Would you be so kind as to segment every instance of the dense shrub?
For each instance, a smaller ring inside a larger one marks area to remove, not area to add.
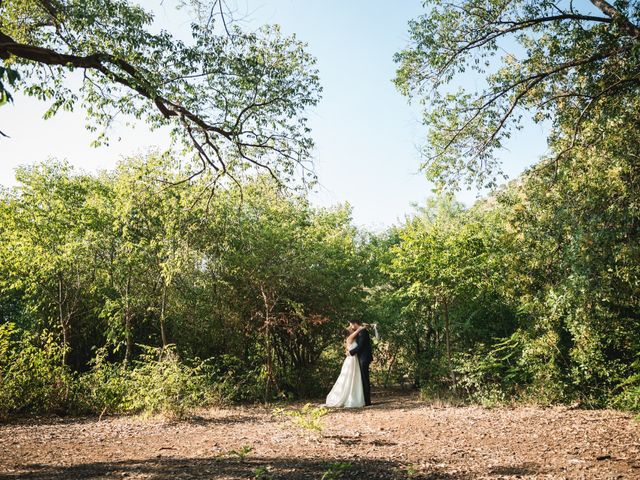
[[[184,178],[184,172],[168,159],[154,156],[126,161],[113,173],[100,176],[76,175],[68,165],[53,162],[19,170],[17,187],[0,193],[0,413],[165,413],[181,417],[193,407],[218,402],[250,402],[323,397],[337,377],[343,358],[341,330],[354,318],[378,324],[381,337],[377,342],[371,376],[375,387],[413,386],[427,396],[458,396],[487,405],[517,400],[536,403],[575,402],[585,406],[638,409],[640,332],[638,242],[637,182],[622,175],[637,168],[626,159],[593,154],[574,158],[557,173],[529,173],[494,196],[468,208],[446,195],[433,198],[402,224],[379,234],[358,231],[352,224],[348,206],[317,210],[304,195],[282,198],[272,181],[259,177],[208,197],[201,178],[166,189],[157,178]],[[587,172],[574,178],[572,170]]]
[[[54,335],[44,330],[40,335],[30,334],[19,329],[12,323],[0,324],[0,417],[5,417],[12,413],[45,413],[49,412],[62,413],[67,412],[73,397],[74,377],[69,368],[62,364],[63,352]]]
[[[618,386],[618,393],[610,400],[610,406],[617,408],[639,412],[640,412],[640,356],[632,365],[632,369],[633,373],[628,377],[621,381]]]
[[[532,339],[525,332],[516,331],[512,336],[502,339],[497,339],[490,345],[478,344],[471,351],[457,353],[454,358],[453,372],[455,377],[455,389],[469,400],[488,406],[516,401],[531,402],[541,404],[550,404],[567,400],[567,388],[564,384],[555,363],[555,355],[549,351],[547,340],[543,338]]]
[[[205,362],[194,362],[193,367],[180,361],[174,348],[157,349],[148,347],[145,352],[129,372],[130,388],[125,397],[125,403],[128,409],[135,412],[156,413],[168,413],[180,417],[192,407],[209,405],[215,398],[210,394],[212,390],[206,372],[207,366]]]
[[[36,337],[21,330],[10,323],[0,325],[0,417],[5,418],[12,414],[37,413],[42,414],[89,413],[93,414],[132,413],[156,414],[160,413],[180,417],[194,407],[208,405],[220,399],[219,393],[227,388],[224,380],[218,382],[207,362],[199,361],[189,365],[181,361],[173,347],[163,349],[144,347],[145,353],[128,368],[121,363],[111,363],[106,360],[106,352],[103,348],[97,353],[89,371],[82,373],[74,373],[66,366],[62,366],[62,351],[52,334],[44,333]]]
[[[76,388],[75,407],[82,411],[94,413],[125,413],[166,414],[180,418],[193,407],[205,406],[213,402],[216,398],[206,362],[197,362],[192,366],[181,362],[173,346],[163,349],[144,347],[145,353],[128,368],[120,364],[106,362],[104,351],[98,353],[90,371],[79,376]]]
[[[95,413],[104,414],[125,412],[131,409],[126,400],[131,388],[130,372],[123,364],[108,362],[106,349],[102,348],[97,351],[94,358],[91,362],[91,369],[79,376],[76,391],[76,400],[75,404],[78,411],[84,413]]]

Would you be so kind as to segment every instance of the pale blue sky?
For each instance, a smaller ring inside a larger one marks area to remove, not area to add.
[[[407,22],[422,12],[421,2],[417,0],[386,1],[378,0],[238,0],[239,10],[245,15],[248,28],[265,23],[279,23],[285,33],[294,33],[309,45],[309,50],[317,59],[324,91],[321,103],[308,114],[316,142],[315,163],[320,185],[312,196],[315,205],[328,205],[347,201],[353,206],[355,223],[377,229],[393,224],[413,210],[410,204],[423,201],[430,193],[431,186],[418,171],[420,160],[418,150],[425,137],[418,108],[409,106],[392,84],[395,68],[392,55],[408,43]],[[149,133],[143,124],[133,130],[123,125],[116,128],[110,146],[94,149],[89,146],[92,136],[83,128],[83,112],[65,113],[47,121],[42,120],[45,104],[17,95],[15,104],[0,108],[0,128],[12,137],[0,140],[0,182],[6,186],[14,183],[14,170],[17,165],[39,161],[52,157],[63,158],[88,171],[113,167],[119,158],[157,145],[164,146],[167,142],[160,132]],[[507,173],[513,176],[538,159],[546,145],[543,128],[531,125],[511,140],[508,151],[502,153]],[[144,0],[144,4],[155,12],[158,25],[184,35],[189,24],[183,14],[175,12],[171,2]],[[472,203],[477,193],[464,191],[457,197],[466,203]]]

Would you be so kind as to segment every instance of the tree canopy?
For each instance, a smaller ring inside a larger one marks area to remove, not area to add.
[[[163,33],[151,33],[151,16],[128,3],[112,1],[66,2],[1,0],[0,49],[5,100],[11,88],[52,101],[52,112],[82,102],[96,125],[106,126],[117,111],[141,117],[156,126],[171,125],[203,163],[195,172],[180,154],[157,153],[125,159],[114,171],[90,175],[54,160],[18,169],[16,187],[0,190],[0,416],[21,412],[117,412],[178,410],[215,401],[249,401],[322,396],[335,380],[343,354],[344,326],[353,318],[379,324],[372,373],[376,385],[412,385],[426,397],[452,395],[489,405],[516,401],[543,403],[570,402],[640,411],[640,149],[637,28],[638,2],[593,2],[593,12],[582,3],[476,0],[427,3],[427,12],[411,24],[414,45],[399,54],[398,87],[425,102],[430,133],[426,171],[442,185],[457,188],[465,181],[494,184],[499,167],[493,155],[526,112],[552,123],[549,157],[469,207],[455,201],[452,192],[438,192],[403,220],[378,233],[354,225],[349,206],[313,207],[307,190],[283,195],[280,183],[290,175],[310,144],[301,109],[317,101],[317,77],[303,46],[272,28],[246,35],[210,12],[222,4],[197,4],[192,46]],[[450,89],[469,68],[486,79],[482,92],[454,94]],[[268,170],[239,176],[224,189],[209,189],[227,169],[240,173],[257,155]],[[76,98],[66,75],[73,67],[84,73]],[[491,62],[509,36],[515,39],[499,66]]]
[[[50,103],[45,117],[81,106],[88,114],[88,128],[99,132],[96,142],[107,142],[107,130],[116,117],[142,119],[152,128],[168,127],[176,140],[194,154],[200,167],[191,172],[197,174],[209,168],[217,172],[216,177],[251,166],[267,171],[282,183],[294,175],[311,181],[313,173],[308,162],[313,144],[304,114],[305,109],[316,104],[321,90],[313,58],[305,50],[305,45],[291,37],[284,37],[277,27],[266,26],[255,32],[245,32],[223,17],[222,1],[180,3],[194,12],[190,40],[185,42],[169,32],[153,28],[154,15],[128,0],[1,0],[0,5],[0,103],[12,100],[15,90]]]
[[[426,13],[410,22],[411,45],[395,56],[398,67],[395,82],[402,93],[410,98],[417,98],[425,106],[424,121],[429,129],[423,166],[428,176],[441,184],[456,188],[465,183],[496,187],[501,177],[501,167],[495,155],[525,117],[551,122],[551,145],[561,139],[562,145],[554,150],[555,159],[560,160],[572,148],[601,143],[608,132],[618,127],[610,123],[611,118],[625,118],[631,128],[637,128],[638,96],[640,85],[640,1],[616,1],[612,4],[601,0],[586,2],[510,0],[472,0],[448,1],[432,0],[425,2]],[[480,89],[474,92],[459,88],[460,83],[471,75],[479,80]],[[597,130],[585,126],[598,124]]]

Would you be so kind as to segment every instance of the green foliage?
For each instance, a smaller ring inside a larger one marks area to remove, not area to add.
[[[62,10],[54,14],[35,1],[2,2],[0,30],[24,43],[86,55],[105,50],[107,67],[136,85],[111,91],[115,77],[90,71],[80,93],[95,126],[107,124],[111,108],[178,130],[194,125],[156,111],[169,98],[214,122],[211,148],[223,142],[220,159],[239,180],[238,185],[205,171],[194,178],[191,166],[164,154],[124,160],[114,172],[94,176],[79,174],[64,163],[52,162],[18,170],[18,186],[0,193],[0,303],[3,413],[56,411],[121,412],[169,412],[178,415],[211,401],[273,401],[320,394],[334,380],[341,358],[341,326],[354,317],[381,325],[372,375],[378,385],[411,384],[429,396],[464,394],[468,400],[489,404],[517,400],[545,403],[577,401],[586,406],[637,409],[640,333],[640,136],[637,70],[637,28],[626,20],[637,17],[638,2],[619,2],[595,19],[579,10],[567,13],[558,2],[491,1],[429,2],[429,12],[410,24],[414,44],[399,54],[398,86],[404,93],[418,96],[432,108],[425,120],[432,130],[426,167],[430,176],[453,187],[466,180],[495,185],[500,169],[492,155],[519,122],[512,114],[522,107],[540,120],[552,120],[549,157],[469,209],[440,193],[403,223],[377,235],[356,230],[348,206],[315,209],[304,194],[284,195],[271,176],[252,175],[237,164],[259,158],[274,168],[276,178],[290,175],[312,146],[300,109],[317,101],[317,76],[302,45],[271,27],[254,34],[217,35],[194,24],[193,45],[182,44],[165,33],[150,34],[151,15],[125,1],[97,0],[88,2],[56,2]],[[8,100],[7,87],[53,102],[47,116],[74,105],[76,98],[63,89],[67,65],[47,70],[14,54],[5,59],[0,74],[0,103]],[[483,93],[453,95],[449,89],[456,75],[470,69],[486,76]],[[504,35],[517,34],[524,57],[506,56],[498,68],[483,62],[498,52]],[[289,415],[303,428],[320,431],[322,412],[306,407]],[[250,152],[236,149],[247,138],[233,129],[244,122],[257,142]],[[120,58],[146,74],[133,75],[112,59]],[[220,72],[193,82],[193,71]],[[69,28],[49,29],[52,16]]]
[[[90,362],[91,370],[78,376],[76,407],[80,412],[87,413],[112,414],[130,411],[129,405],[126,400],[131,391],[130,373],[123,364],[108,362],[106,348],[101,348]]]
[[[284,199],[272,179],[262,176],[209,197],[209,176],[168,188],[165,182],[178,182],[187,172],[169,156],[154,154],[121,162],[116,171],[96,177],[77,173],[64,163],[53,162],[19,170],[17,187],[2,192],[0,203],[0,316],[37,336],[48,330],[64,356],[60,361],[78,373],[79,386],[68,408],[89,412],[166,412],[180,415],[189,406],[214,400],[234,402],[293,398],[314,393],[332,381],[333,371],[319,361],[324,351],[337,340],[340,325],[364,307],[364,294],[360,276],[364,268],[348,208],[313,209],[302,195]],[[164,355],[145,351],[144,345],[158,346]]]
[[[329,464],[327,470],[322,474],[321,480],[337,480],[343,478],[346,473],[351,469],[352,465],[350,462],[334,462]]]
[[[213,388],[216,396],[221,402],[230,403],[240,403],[253,402],[262,397],[264,390],[264,384],[265,376],[263,366],[257,366],[231,355],[222,355],[211,359],[211,377],[214,381]]]
[[[253,478],[256,480],[271,480],[274,478],[273,477],[270,473],[270,469],[269,467],[259,466],[260,467],[256,467],[253,471]]]
[[[452,208],[447,199],[432,203],[396,231],[397,239],[378,268],[384,272],[375,293],[376,309],[394,355],[389,370],[404,361],[415,381],[429,396],[442,395],[443,388],[455,388],[472,400],[490,404],[519,400],[546,404],[573,400],[590,407],[601,407],[626,388],[633,407],[634,370],[632,365],[639,346],[640,310],[636,280],[640,276],[633,256],[639,252],[637,191],[639,187],[636,162],[625,153],[632,148],[634,134],[619,135],[608,155],[596,149],[574,153],[558,170],[543,162],[540,168],[470,209]],[[449,321],[450,363],[447,357],[447,312]]]
[[[496,186],[503,173],[495,154],[527,119],[551,124],[552,137],[565,136],[569,149],[606,144],[608,137],[601,132],[615,133],[617,127],[609,120],[622,117],[629,109],[637,111],[638,84],[635,80],[639,58],[637,15],[640,5],[639,1],[570,3],[555,1],[458,0],[454,1],[430,0],[425,3],[425,13],[409,23],[410,46],[395,56],[398,67],[395,83],[403,94],[417,99],[425,106],[424,121],[429,130],[423,167],[429,177],[440,184],[456,188],[462,183]],[[476,78],[477,91],[459,88],[460,79]],[[590,123],[599,126],[598,132],[584,126]]]
[[[460,301],[451,318],[456,384],[477,400],[499,401],[514,398],[538,402],[577,401],[590,408],[613,404],[634,408],[640,317],[638,281],[640,175],[638,168],[638,58],[638,2],[594,2],[584,5],[548,2],[462,0],[454,2],[427,1],[425,14],[410,22],[411,45],[395,56],[399,66],[395,82],[402,93],[425,104],[424,122],[430,131],[423,169],[441,187],[459,188],[462,183],[496,186],[502,172],[495,155],[525,118],[551,125],[549,156],[476,207],[481,235],[471,235],[472,255],[466,256],[459,242],[471,224],[468,219],[433,227],[405,227],[402,232],[399,258],[388,263],[403,291],[400,303],[421,321],[433,310],[431,298],[439,289]],[[458,79],[473,74],[478,76],[479,91],[454,92]],[[502,331],[490,333],[486,327],[496,322],[498,313],[507,320]],[[476,266],[488,273],[486,282],[474,273]],[[482,334],[471,337],[460,321]]]
[[[63,352],[54,335],[47,331],[43,331],[39,335],[31,334],[20,330],[12,323],[0,324],[0,417],[6,417],[12,413],[64,413],[68,411],[68,407],[73,394],[73,375],[66,365],[62,364]]]
[[[620,382],[617,387],[619,392],[611,399],[610,406],[622,409],[636,412],[640,412],[640,358],[631,365],[631,375]]]
[[[405,471],[408,478],[415,478],[421,475],[421,470],[420,466],[412,464],[411,464],[404,466],[404,471]]]
[[[13,102],[13,98],[10,92],[7,88],[3,82],[8,82],[9,86],[13,86],[20,78],[18,72],[10,68],[6,67],[0,67],[0,106],[4,105],[4,104],[9,102]]]
[[[257,168],[271,173],[283,182],[293,177],[314,180],[307,165],[313,145],[304,111],[318,102],[321,89],[314,59],[306,52],[304,44],[291,37],[284,37],[277,26],[267,26],[245,33],[236,22],[228,28],[225,20],[215,16],[210,2],[179,2],[173,7],[190,5],[182,11],[192,18],[189,38],[180,39],[165,30],[155,31],[153,14],[133,2],[125,0],[7,0],[0,3],[0,57],[4,66],[0,72],[0,103],[11,99],[4,78],[12,89],[48,103],[49,107],[44,116],[49,118],[61,110],[73,110],[80,104],[86,111],[89,129],[100,132],[94,144],[108,143],[107,131],[116,116],[124,115],[131,119],[143,120],[153,129],[167,127],[174,138],[194,162],[192,173],[209,169],[219,177],[233,172],[239,176],[238,164],[244,169]],[[71,82],[73,70],[82,70],[84,82]]]
[[[237,457],[240,461],[244,461],[247,457],[254,449],[252,446],[248,445],[243,445],[243,446],[237,449],[233,450],[229,450],[226,455]]]
[[[396,229],[397,240],[390,248],[390,253],[379,268],[385,272],[390,287],[378,290],[377,297],[381,325],[391,333],[392,350],[414,358],[409,370],[417,386],[425,382],[449,383],[453,380],[452,357],[455,350],[512,333],[515,323],[515,317],[508,298],[496,288],[505,271],[500,258],[508,248],[504,223],[495,213],[480,205],[468,211],[448,197],[431,199],[427,205],[401,227]],[[401,365],[396,355],[393,362]]]
[[[313,209],[303,195],[283,198],[271,180],[261,177],[208,198],[205,178],[167,189],[163,181],[181,179],[185,171],[170,157],[158,155],[124,161],[115,172],[97,177],[75,173],[68,165],[53,162],[19,170],[19,187],[1,192],[0,202],[0,296],[3,415],[20,412],[161,413],[182,417],[193,407],[218,402],[280,401],[325,393],[335,379],[342,358],[341,327],[352,317],[378,323],[382,337],[376,344],[372,376],[378,386],[414,385],[432,400],[464,397],[488,405],[516,400],[541,403],[578,402],[586,406],[637,409],[637,356],[640,346],[639,236],[639,166],[628,153],[639,144],[635,134],[621,132],[604,153],[596,148],[574,153],[556,170],[547,163],[468,209],[446,196],[435,197],[403,224],[377,235],[359,232],[351,225],[349,208]],[[288,414],[301,428],[321,432],[324,411],[307,406]]]
[[[274,415],[282,415],[290,417],[292,423],[300,427],[305,430],[311,431],[322,432],[323,428],[321,419],[330,412],[326,407],[313,407],[309,402],[299,409],[287,409],[279,408],[274,410]]]
[[[483,345],[478,345],[469,353],[459,353],[456,357],[454,370],[457,378],[456,388],[460,389],[471,399],[486,406],[503,403],[509,399],[517,398],[520,388],[529,382],[527,366],[520,363],[524,341],[521,335],[517,333],[506,339],[495,343],[489,349]]]
[[[141,413],[147,415],[162,414],[177,418],[185,416],[192,407],[208,405],[215,400],[206,364],[202,362],[190,366],[180,361],[174,347],[170,346],[164,349],[145,347],[145,353],[128,368],[120,364],[113,364],[105,361],[104,352],[99,352],[90,371],[79,376],[78,380],[75,408],[81,411],[95,413]]]
[[[145,352],[134,364],[129,374],[130,387],[125,398],[127,408],[135,412],[142,412],[150,414],[161,413],[168,413],[177,417],[182,417],[192,406],[205,406],[209,403],[207,377],[205,373],[206,364],[202,363],[190,367],[180,361],[174,349],[170,347],[163,349],[147,347]]]

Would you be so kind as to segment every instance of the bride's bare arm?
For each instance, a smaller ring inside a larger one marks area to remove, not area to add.
[[[348,345],[352,343],[356,338],[360,332],[361,331],[367,327],[361,326],[360,326],[350,335],[349,336],[346,341],[346,345]]]

